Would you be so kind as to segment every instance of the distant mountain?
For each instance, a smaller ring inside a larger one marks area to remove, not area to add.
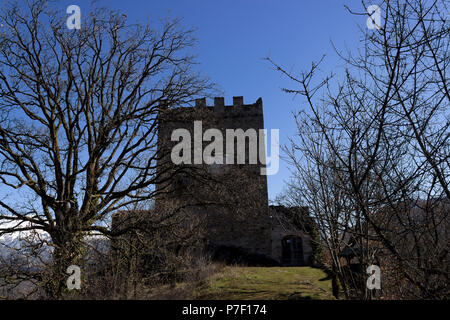
[[[38,231],[37,233],[29,231],[21,231],[23,232],[18,232],[7,234],[0,236],[0,261],[5,262],[20,258],[20,256],[25,257],[30,257],[30,261],[33,265],[36,259],[35,257],[37,253],[45,262],[51,260],[52,247],[41,240],[45,240],[51,243],[50,235],[43,231]],[[102,254],[107,254],[110,247],[110,243],[108,238],[98,235],[85,236],[85,240],[88,244],[88,247],[93,248],[93,250],[87,250]],[[89,254],[88,257],[92,257],[93,254]]]

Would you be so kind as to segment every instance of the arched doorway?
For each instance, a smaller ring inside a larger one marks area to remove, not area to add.
[[[301,237],[295,236],[287,236],[282,239],[282,264],[286,266],[300,266],[305,265],[304,261],[303,252],[303,242]]]

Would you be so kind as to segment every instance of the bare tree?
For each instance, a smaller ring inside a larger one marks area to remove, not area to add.
[[[447,18],[448,7],[445,1],[408,0],[404,1],[385,1],[381,2],[382,24],[378,30],[362,30],[363,40],[358,54],[338,52],[346,65],[343,79],[339,80],[334,74],[316,82],[319,63],[314,63],[311,69],[297,77],[271,61],[275,67],[295,82],[300,88],[284,89],[287,93],[301,94],[305,99],[309,111],[297,114],[300,139],[293,139],[291,150],[302,150],[304,159],[291,152],[287,155],[298,164],[294,168],[300,177],[296,182],[302,184],[308,193],[328,205],[318,210],[323,216],[330,207],[340,206],[342,196],[348,206],[349,219],[344,219],[338,238],[350,229],[358,238],[362,265],[384,261],[386,270],[392,267],[396,276],[386,279],[395,282],[387,285],[391,289],[402,288],[390,296],[401,298],[417,297],[438,299],[448,296],[448,238],[447,231],[449,223],[450,136],[448,76],[450,31]],[[329,177],[338,177],[339,184],[333,184],[334,192],[327,192]],[[308,169],[311,164],[318,177],[302,176]],[[329,227],[324,237],[334,236]],[[312,200],[301,194],[301,199]],[[311,178],[317,182],[311,187]],[[326,173],[325,181],[320,172]],[[364,10],[368,6],[362,1]]]
[[[157,160],[161,155],[157,153],[157,117],[160,106],[183,106],[191,103],[195,97],[211,88],[210,82],[195,71],[195,58],[189,51],[195,43],[192,30],[181,28],[179,20],[163,21],[160,31],[148,25],[131,25],[126,23],[126,16],[106,9],[96,8],[84,17],[81,30],[67,30],[65,23],[67,18],[57,12],[52,12],[46,0],[35,0],[23,5],[15,4],[2,8],[0,16],[3,26],[0,35],[0,178],[5,197],[0,200],[0,235],[29,230],[38,230],[50,236],[49,243],[52,247],[52,273],[46,287],[50,298],[59,298],[65,284],[66,268],[80,259],[83,236],[95,232],[108,236],[113,235],[106,224],[112,212],[154,197],[156,192],[154,184],[160,182],[164,170],[156,170]],[[31,201],[20,201],[27,197]]]

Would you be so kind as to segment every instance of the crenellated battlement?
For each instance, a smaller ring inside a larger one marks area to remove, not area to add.
[[[262,99],[260,98],[253,104],[244,104],[244,100],[243,96],[233,96],[233,105],[225,105],[225,101],[224,97],[214,97],[214,106],[207,106],[206,98],[195,99],[195,108],[204,108],[213,109],[218,112],[229,111],[240,111],[250,108],[260,108],[262,111]]]
[[[196,120],[213,121],[220,127],[227,127],[231,128],[238,126],[241,128],[249,127],[254,127],[259,129],[263,129],[263,113],[262,98],[258,98],[257,102],[250,104],[245,104],[243,96],[234,96],[232,105],[226,105],[224,97],[218,97],[214,98],[214,106],[208,106],[206,98],[196,99],[194,107],[185,107],[165,108],[160,110],[160,113],[165,122],[185,122],[189,123]]]

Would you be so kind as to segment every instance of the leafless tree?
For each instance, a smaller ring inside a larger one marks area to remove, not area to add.
[[[299,200],[327,203],[316,211],[322,216],[335,207],[344,208],[343,220],[332,220],[341,229],[334,238],[342,239],[342,232],[350,231],[357,236],[363,265],[383,261],[385,270],[394,269],[395,277],[386,277],[386,288],[401,290],[385,294],[399,298],[419,297],[436,299],[448,297],[448,247],[450,159],[449,81],[448,77],[449,55],[449,42],[448,5],[445,1],[407,0],[405,1],[381,1],[382,22],[379,29],[370,30],[362,29],[363,38],[361,47],[356,54],[352,52],[343,53],[336,50],[346,64],[342,79],[332,74],[316,81],[320,63],[314,63],[309,71],[297,76],[281,67],[269,59],[276,68],[292,80],[298,87],[284,91],[304,97],[307,111],[295,114],[299,131],[288,150],[294,150],[287,155],[295,163],[294,170],[299,178],[295,181],[312,197],[301,194]],[[325,237],[333,237],[333,230],[328,225]],[[369,6],[362,1],[363,16],[369,16],[365,9]],[[328,184],[335,176],[339,183]],[[358,10],[347,8],[353,15]],[[297,151],[301,151],[304,158],[299,158]],[[311,166],[313,174],[306,174]]]
[[[196,95],[204,94],[213,86],[195,70],[195,57],[190,53],[195,41],[192,30],[182,28],[179,20],[164,20],[160,29],[147,25],[130,25],[121,13],[99,8],[83,15],[81,30],[67,30],[65,13],[53,12],[46,0],[35,0],[20,5],[14,4],[2,8],[0,16],[3,26],[0,30],[0,175],[3,197],[0,201],[0,235],[22,231],[35,230],[48,234],[52,252],[52,269],[46,289],[49,298],[59,298],[65,284],[66,268],[80,259],[82,237],[93,232],[109,236],[113,235],[106,224],[112,212],[155,197],[155,183],[162,183],[163,170],[156,170],[157,160],[161,155],[157,153],[157,117],[160,106],[183,106],[191,103]],[[166,174],[163,179],[172,178]]]

